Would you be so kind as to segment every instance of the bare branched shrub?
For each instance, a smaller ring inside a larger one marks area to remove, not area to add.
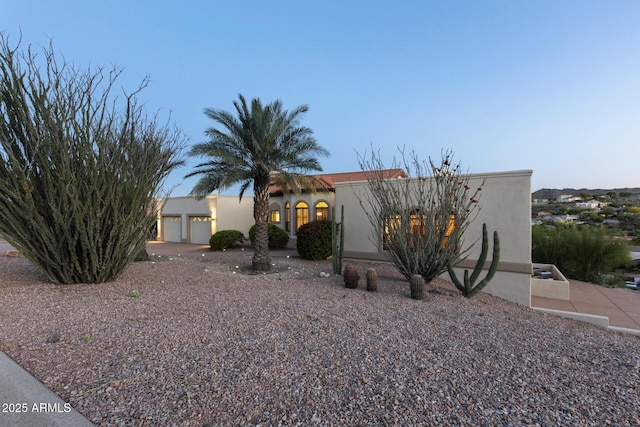
[[[471,188],[469,173],[463,173],[460,163],[453,163],[453,153],[449,151],[443,152],[441,163],[437,166],[432,160],[420,161],[414,151],[408,156],[400,149],[401,161],[394,160],[391,168],[402,168],[411,178],[389,178],[379,152],[373,152],[369,158],[359,157],[361,170],[366,171],[370,190],[359,196],[361,205],[374,229],[371,239],[388,253],[397,270],[408,279],[415,274],[421,275],[427,283],[447,270],[447,265],[463,256],[469,249],[461,251],[462,237],[469,224],[478,213],[478,200],[481,188]]]
[[[55,283],[97,283],[115,279],[145,246],[145,241],[156,219],[157,207],[153,201],[169,172],[181,163],[180,152],[184,144],[184,138],[179,130],[146,118],[134,96],[148,84],[146,78],[136,92],[125,95],[121,102],[111,93],[121,70],[116,68],[107,73],[102,70],[79,72],[67,63],[57,60],[52,47],[43,50],[41,58],[29,48],[24,52],[10,46],[7,38],[0,33],[0,234]]]

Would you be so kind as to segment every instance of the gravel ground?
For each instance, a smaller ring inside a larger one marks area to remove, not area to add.
[[[153,261],[133,264],[117,281],[108,284],[58,286],[47,283],[25,259],[0,256],[0,349],[98,426],[197,426],[276,425],[325,426],[505,425],[574,426],[640,426],[640,338],[544,314],[482,293],[473,299],[463,298],[448,281],[436,281],[424,301],[410,300],[408,284],[394,269],[382,264],[354,263],[363,275],[359,289],[344,289],[341,276],[320,277],[320,272],[331,272],[330,261],[314,262],[286,256],[287,252],[273,252],[276,273],[250,275],[251,251],[238,249],[215,253],[207,251],[189,256],[152,256]],[[379,273],[378,292],[364,291],[364,271],[373,265]]]

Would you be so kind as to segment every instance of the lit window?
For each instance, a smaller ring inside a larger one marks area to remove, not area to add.
[[[441,245],[441,249],[444,249],[448,242],[448,240],[450,236],[457,227],[457,224],[455,220],[455,216],[452,214],[450,216],[446,226],[444,224],[441,226],[446,227],[445,235],[442,241]]]
[[[280,221],[280,211],[278,210],[271,210],[270,215],[270,221],[274,223],[279,223]]]
[[[316,219],[317,221],[324,220],[328,220],[329,218],[329,207],[327,203],[322,201],[320,201],[315,205],[316,211]]]
[[[412,236],[416,237],[420,235],[422,237],[425,233],[425,227],[426,215],[420,214],[418,210],[413,210],[410,215],[410,228]]]
[[[307,203],[303,202],[299,202],[295,205],[296,217],[296,231],[301,226],[309,222],[309,208]]]
[[[389,249],[389,244],[390,246],[392,236],[397,233],[401,225],[401,216],[398,214],[388,216],[383,219],[383,249]]]
[[[290,203],[286,201],[285,206],[285,230],[288,232],[292,231],[291,230],[291,210]]]
[[[383,220],[383,249],[388,249],[394,235],[399,232],[403,232],[402,227],[402,216],[398,214],[386,216]],[[409,230],[413,239],[414,244],[420,243],[420,237],[425,235],[426,229],[427,215],[421,214],[415,210],[409,214]],[[441,223],[435,219],[437,230],[436,236],[443,236],[440,245],[441,250],[445,248],[451,235],[457,227],[454,215],[451,215],[446,223]]]

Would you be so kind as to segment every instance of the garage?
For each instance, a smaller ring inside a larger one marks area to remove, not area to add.
[[[164,241],[169,242],[182,242],[181,233],[181,216],[162,216],[162,237]]]
[[[193,244],[209,244],[209,241],[212,234],[212,220],[210,216],[189,216],[190,234],[190,238],[189,242]]]

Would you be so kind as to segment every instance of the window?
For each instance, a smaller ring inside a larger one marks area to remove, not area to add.
[[[275,202],[271,202],[269,206],[269,221],[272,223],[280,223],[281,219],[280,218],[280,204]]]
[[[446,228],[445,235],[441,243],[441,249],[444,249],[447,244],[448,240],[450,236],[457,227],[458,225],[453,214],[451,214],[447,223],[445,227],[444,223],[442,226]]]
[[[398,214],[386,216],[383,220],[383,249],[389,249],[394,233],[403,232],[402,227],[402,216]],[[421,236],[425,236],[428,217],[417,210],[412,210],[409,215],[409,230],[413,238],[414,244],[418,244]],[[441,250],[446,247],[449,237],[457,227],[454,214],[450,216],[447,222],[439,222],[436,216],[435,223],[437,229],[434,237],[438,238],[444,234],[440,246]]]
[[[290,203],[286,201],[285,206],[285,231],[290,232],[291,230],[291,210]]]
[[[317,221],[324,220],[329,220],[329,207],[327,203],[323,201],[319,201],[321,202],[316,203],[315,207],[316,211],[316,219]]]
[[[412,210],[410,216],[410,228],[412,236],[416,237],[420,235],[422,237],[425,233],[425,227],[426,215],[420,214],[419,210]]]
[[[302,201],[295,204],[296,218],[296,231],[301,226],[309,222],[309,208],[307,203]]]
[[[388,249],[391,242],[391,237],[399,230],[401,223],[401,216],[398,214],[386,216],[383,220],[383,249]]]

